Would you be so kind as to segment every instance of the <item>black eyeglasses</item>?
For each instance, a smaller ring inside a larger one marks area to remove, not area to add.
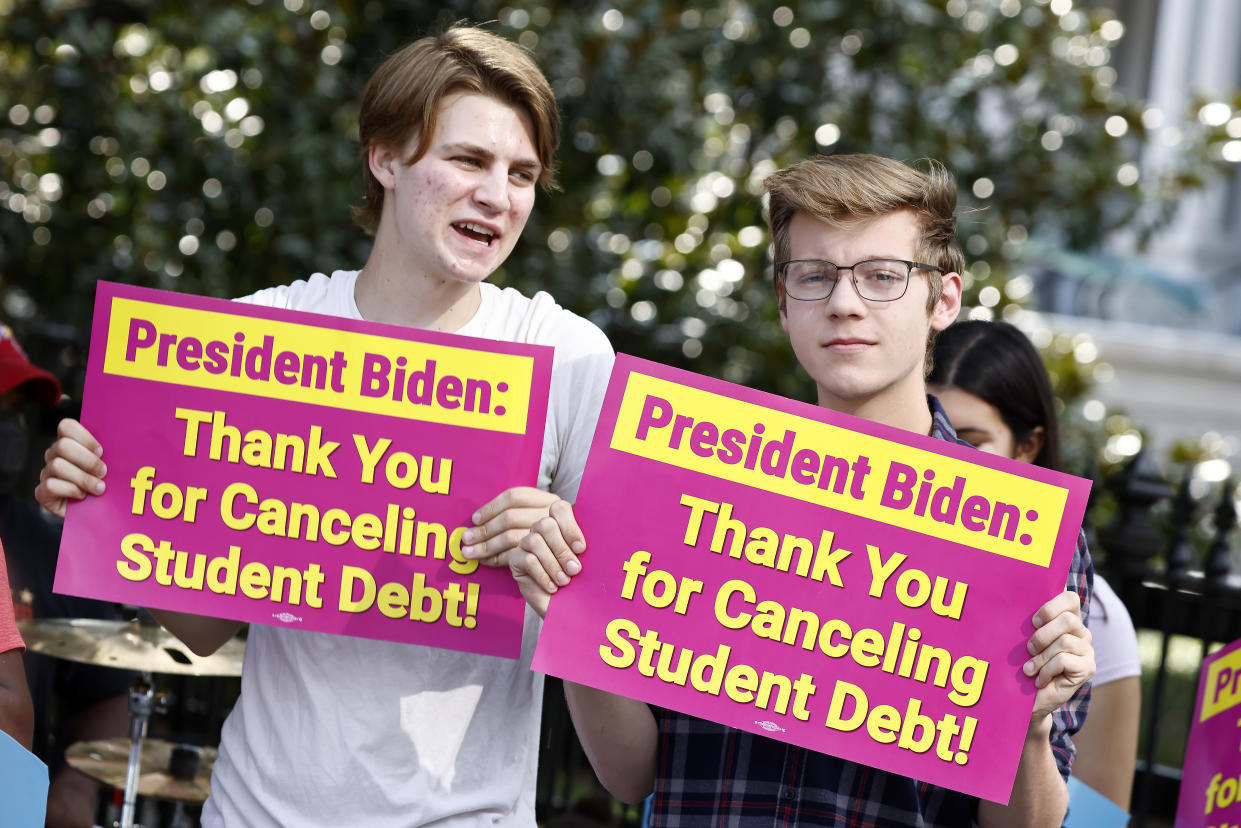
[[[900,299],[907,291],[911,272],[915,268],[941,272],[945,269],[932,265],[913,261],[888,259],[871,259],[858,262],[851,266],[839,266],[828,261],[816,259],[797,259],[775,263],[776,272],[788,297],[805,301],[823,300],[830,297],[840,278],[841,271],[850,270],[853,285],[861,299],[877,302],[888,302]]]

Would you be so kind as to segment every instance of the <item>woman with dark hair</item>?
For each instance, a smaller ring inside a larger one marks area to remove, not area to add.
[[[928,378],[928,385],[944,407],[960,438],[980,449],[1051,469],[1060,470],[1059,436],[1050,381],[1040,356],[1024,333],[1005,322],[966,321],[955,324],[941,333],[934,347],[932,371]]]
[[[984,451],[1059,471],[1059,436],[1050,381],[1040,355],[1022,331],[1004,322],[965,321],[951,326],[938,335],[933,354],[934,366],[928,378],[928,389],[938,397],[961,439]],[[1073,738],[1078,751],[1072,774],[1128,811],[1135,767],[1140,705],[1140,670],[1135,632],[1127,610],[1103,578],[1096,573],[1088,623],[1092,633],[1097,665],[1089,713],[1081,730]]]

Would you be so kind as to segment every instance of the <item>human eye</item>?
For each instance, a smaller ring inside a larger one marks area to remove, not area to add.
[[[473,168],[481,168],[483,164],[482,160],[477,157],[469,155],[458,155],[452,159],[454,162],[466,167]]]
[[[898,262],[882,260],[867,262],[861,276],[873,285],[884,287],[890,287],[903,283],[907,277],[903,265]]]
[[[837,275],[835,268],[827,263],[809,262],[800,262],[793,274],[794,279],[798,285],[816,286],[834,283]]]
[[[525,185],[533,184],[536,179],[536,175],[533,171],[526,169],[515,169],[510,172],[510,177],[520,184]]]

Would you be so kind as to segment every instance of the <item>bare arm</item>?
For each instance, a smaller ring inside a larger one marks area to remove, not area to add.
[[[658,730],[654,714],[645,703],[586,686],[564,681],[566,699],[578,738],[599,780],[612,795],[625,802],[638,803],[653,791]]]
[[[1027,733],[1011,797],[1007,807],[988,801],[980,801],[978,818],[981,828],[1008,828],[1012,826],[1060,826],[1067,811],[1068,803],[1067,787],[1059,773],[1049,740],[1051,729],[1050,716],[1037,726],[1032,724]]]
[[[567,681],[564,685],[567,704],[580,742],[598,778],[612,795],[625,802],[639,802],[653,791],[658,731],[655,715],[645,703],[586,686]],[[585,540],[569,502],[559,501],[551,505],[548,517],[535,522],[510,559],[510,569],[528,603],[542,617],[548,608],[550,596],[571,583],[571,578],[582,570],[579,555],[585,551]]]
[[[981,828],[1037,827],[1054,828],[1061,825],[1068,806],[1067,787],[1059,772],[1050,741],[1053,726],[1052,713],[1065,704],[1094,673],[1094,660],[1089,631],[1082,621],[1078,593],[1067,591],[1056,596],[1041,607],[1034,617],[1035,631],[1027,644],[1031,656],[1023,671],[1033,679],[1038,690],[1009,804],[1005,806],[986,801],[980,802],[978,816]]]
[[[193,652],[199,656],[208,656],[212,654],[241,630],[245,623],[238,621],[183,613],[166,610],[150,609],[151,614],[163,626],[180,640]]]
[[[7,733],[28,750],[32,748],[33,740],[33,709],[25,674],[20,650],[15,649],[0,653],[0,729]]]
[[[1139,676],[1130,676],[1092,688],[1089,717],[1074,738],[1077,754],[1073,767],[1073,775],[1128,811],[1131,799],[1138,741],[1141,690]]]

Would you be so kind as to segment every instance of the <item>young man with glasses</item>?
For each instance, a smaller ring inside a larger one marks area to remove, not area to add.
[[[579,736],[600,779],[618,797],[636,802],[653,791],[652,826],[689,824],[871,826],[1059,826],[1065,814],[1073,749],[1070,736],[1083,722],[1095,663],[1085,622],[1092,572],[1083,541],[1079,541],[1065,590],[1038,609],[1025,672],[1039,687],[1009,806],[1003,806],[745,732],[566,682],[566,694]],[[925,174],[899,162],[868,154],[811,158],[770,176],[766,181],[781,320],[798,360],[815,382],[820,406],[949,441],[956,437],[938,402],[926,394],[925,379],[933,337],[955,319],[961,304],[963,256],[955,240],[956,181],[937,163]],[[578,572],[585,540],[567,504],[561,503],[521,543],[527,555],[513,558],[512,569],[535,611],[545,611],[549,595],[570,582],[564,571]]]

